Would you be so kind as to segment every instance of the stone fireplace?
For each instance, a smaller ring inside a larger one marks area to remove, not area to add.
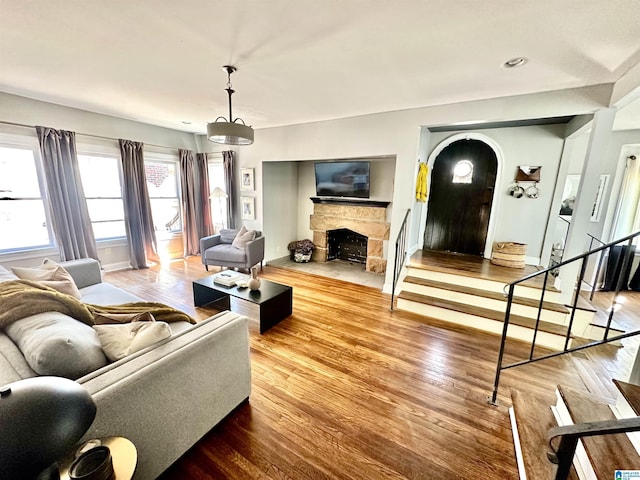
[[[364,263],[366,271],[376,273],[384,273],[386,269],[386,261],[383,257],[383,241],[389,239],[390,225],[386,220],[386,209],[389,202],[358,200],[328,199],[312,197],[314,204],[314,210],[310,218],[310,228],[313,232],[313,241],[316,247],[313,253],[313,261],[324,262],[336,258],[340,258],[350,261]],[[335,243],[332,248],[330,242]]]

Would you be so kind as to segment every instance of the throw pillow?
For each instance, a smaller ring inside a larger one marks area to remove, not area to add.
[[[98,335],[91,327],[68,316],[58,312],[46,312],[26,317],[11,324],[5,330],[7,334],[19,348],[31,368],[40,375],[48,375],[59,376],[75,380],[107,364],[107,359],[103,353]]]
[[[247,230],[244,224],[232,242],[232,246],[238,249],[243,250],[248,242],[255,240],[255,230]]]
[[[12,267],[12,272],[21,279],[35,281],[41,284],[49,287],[66,294],[71,295],[78,299],[81,299],[81,295],[72,277],[65,268],[50,260],[45,259],[40,267],[33,268],[21,267]]]
[[[0,266],[0,282],[16,280],[19,278],[16,275],[9,271],[4,268],[4,267]]]
[[[94,325],[93,327],[97,333],[101,343],[105,355],[112,361],[118,360],[171,336],[171,331],[169,325],[165,322],[134,322],[126,324]]]
[[[231,244],[235,238],[238,232],[238,230],[234,229],[221,229],[220,232],[220,239],[221,243]]]

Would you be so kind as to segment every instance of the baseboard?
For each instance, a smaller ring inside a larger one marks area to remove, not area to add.
[[[131,267],[130,263],[127,261],[120,261],[122,262],[117,262],[109,264],[104,264],[102,265],[102,269],[106,272],[110,272],[119,270],[130,269]]]

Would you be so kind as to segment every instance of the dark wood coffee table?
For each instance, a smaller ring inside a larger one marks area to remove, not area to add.
[[[260,289],[253,291],[248,288],[228,287],[214,283],[214,275],[193,282],[194,303],[196,307],[214,303],[217,308],[228,310],[232,309],[230,298],[233,297],[256,305],[259,310],[259,322],[261,334],[292,314],[292,287],[262,279]]]

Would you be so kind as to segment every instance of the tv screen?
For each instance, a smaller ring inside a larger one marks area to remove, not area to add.
[[[370,194],[370,162],[366,161],[346,161],[344,162],[321,162],[315,163],[315,170],[316,190],[317,196],[344,197],[369,198]]]

